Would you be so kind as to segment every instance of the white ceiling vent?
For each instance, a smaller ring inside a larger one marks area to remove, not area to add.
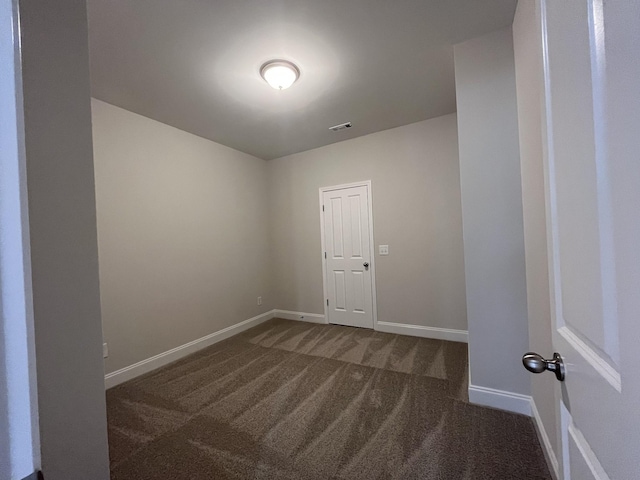
[[[351,122],[348,122],[341,124],[330,127],[329,130],[336,132],[342,130],[349,128],[353,127],[352,126]]]

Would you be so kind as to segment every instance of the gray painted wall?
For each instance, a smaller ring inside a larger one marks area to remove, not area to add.
[[[104,337],[109,347],[109,356],[106,360],[106,373],[112,372],[268,311],[274,308],[270,288],[268,237],[267,162],[213,142],[94,99],[92,103],[101,290]],[[257,305],[257,296],[264,298],[262,306]]]
[[[527,306],[517,107],[512,30],[508,28],[454,46],[455,60],[464,245],[471,384],[523,394],[530,394],[529,374],[522,368],[521,357],[528,348]],[[496,367],[496,358],[500,358],[500,366]]]
[[[22,61],[26,158],[37,376],[39,420],[43,471],[47,480],[91,479],[105,480],[109,478],[105,398],[101,347],[102,341],[90,101],[86,6],[83,0],[57,0],[48,2],[21,0],[19,4],[22,40]]]
[[[521,166],[524,230],[527,284],[529,349],[549,357],[553,352],[547,245],[547,230],[546,226],[542,123],[543,119],[543,77],[539,1],[519,1],[513,26]],[[530,375],[531,393],[547,433],[558,457],[560,456],[556,427],[559,416],[556,411],[557,405],[553,391],[560,386],[553,375]]]
[[[372,180],[372,190],[377,294],[378,320],[417,325],[466,330],[466,314],[456,119],[454,114],[369,135],[270,161],[268,171],[269,175],[270,235],[275,307],[280,309],[322,314],[324,310],[319,201],[318,188],[364,180]],[[387,243],[391,253],[387,256],[379,256],[376,247]]]

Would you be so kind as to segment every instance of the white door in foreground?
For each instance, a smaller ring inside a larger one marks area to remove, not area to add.
[[[349,187],[333,187],[321,189],[321,197],[323,209],[322,218],[324,237],[326,308],[329,323],[368,328],[373,328],[373,284],[372,280],[373,270],[371,250],[370,185],[365,184]]]
[[[561,422],[559,429],[562,446],[562,469],[564,480],[616,479],[627,480],[640,478],[640,301],[640,161],[638,116],[640,47],[637,42],[640,25],[640,8],[636,0],[543,0],[541,13],[544,54],[546,152],[545,156],[547,217],[554,346],[564,359],[567,377],[557,390]]]

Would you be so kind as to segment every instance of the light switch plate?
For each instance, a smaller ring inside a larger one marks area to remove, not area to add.
[[[103,343],[103,358],[107,358],[109,354],[108,349],[108,345],[107,343]]]
[[[379,255],[389,255],[389,246],[387,245],[379,245]]]

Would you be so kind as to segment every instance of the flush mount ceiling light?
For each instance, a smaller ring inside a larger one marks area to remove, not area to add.
[[[261,67],[260,72],[261,75],[268,84],[275,89],[282,90],[290,87],[300,76],[300,72],[297,66],[290,62],[285,60],[272,60],[267,62]]]

